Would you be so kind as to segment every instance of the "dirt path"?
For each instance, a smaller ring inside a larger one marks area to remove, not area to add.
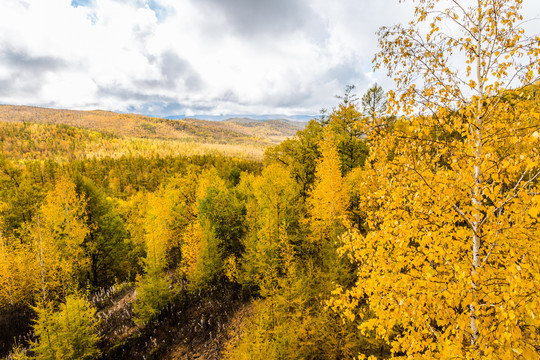
[[[194,293],[186,292],[182,294],[176,302],[165,308],[154,322],[144,327],[136,326],[132,318],[132,305],[136,295],[133,289],[127,292],[109,307],[99,312],[102,319],[102,332],[103,336],[101,346],[103,350],[102,359],[152,359],[183,360],[194,359],[217,360],[222,358],[222,352],[226,343],[237,335],[243,321],[250,313],[249,298],[237,287],[230,285],[226,286],[214,286],[202,291]]]

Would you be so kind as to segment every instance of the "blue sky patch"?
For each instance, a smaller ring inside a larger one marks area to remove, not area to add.
[[[153,0],[148,0],[147,3],[148,7],[154,12],[159,23],[160,22],[161,22],[166,18],[167,14],[167,9],[159,4],[157,1]]]
[[[91,5],[92,1],[93,0],[72,0],[71,2],[71,6],[75,7],[75,8],[79,6],[84,6],[86,7]]]

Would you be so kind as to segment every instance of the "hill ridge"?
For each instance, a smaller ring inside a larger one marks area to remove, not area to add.
[[[189,141],[195,141],[209,143],[257,143],[276,144],[292,136],[306,125],[301,123],[296,124],[286,120],[254,120],[246,119],[242,121],[217,121],[193,119],[189,118],[175,120],[135,114],[118,113],[105,110],[72,110],[20,105],[0,105],[0,121],[9,123],[22,122],[49,124],[61,124],[107,132],[119,136],[142,138],[150,138]]]

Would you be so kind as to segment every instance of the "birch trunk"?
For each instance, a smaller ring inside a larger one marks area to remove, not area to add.
[[[478,97],[477,112],[474,126],[472,129],[472,133],[474,141],[474,148],[475,152],[474,159],[474,168],[473,172],[474,180],[474,185],[471,199],[473,208],[472,235],[473,242],[472,245],[472,269],[471,273],[474,277],[477,273],[480,262],[479,256],[481,243],[482,209],[481,210],[483,193],[482,186],[482,166],[483,118],[483,104],[484,94],[482,74],[482,12],[479,10],[478,21],[477,58],[476,70],[478,93]],[[474,305],[477,299],[477,286],[474,279],[471,281],[472,301],[470,305],[470,314],[471,346],[476,347],[478,338],[478,327],[476,321],[476,309]],[[478,8],[481,9],[481,4],[478,0]]]

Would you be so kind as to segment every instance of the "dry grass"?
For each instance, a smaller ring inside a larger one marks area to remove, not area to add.
[[[182,156],[203,155],[212,154],[251,160],[261,160],[268,145],[256,144],[232,144],[189,142],[175,140],[132,138],[116,138],[118,139],[103,140],[96,142],[90,142],[85,145],[85,154],[86,158],[100,158],[109,157],[116,158],[124,156],[158,157],[173,156]]]

